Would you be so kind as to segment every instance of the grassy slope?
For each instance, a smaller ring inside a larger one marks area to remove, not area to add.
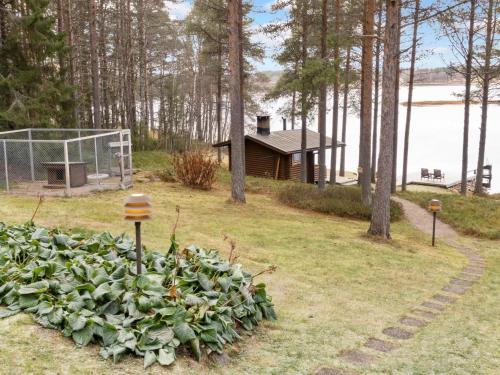
[[[456,194],[441,194],[421,192],[404,192],[401,196],[414,202],[425,208],[431,199],[438,199],[442,201],[443,205],[443,210],[439,215],[442,220],[453,226],[463,233],[476,236],[492,239],[500,239],[500,200],[496,199],[475,196],[473,197],[466,197]]]
[[[195,242],[204,246],[220,248],[227,256],[229,246],[221,239],[224,233],[237,240],[239,260],[249,270],[258,271],[273,263],[278,266],[278,272],[263,277],[275,302],[279,319],[229,350],[231,364],[222,368],[196,363],[184,355],[173,367],[171,373],[308,373],[322,365],[342,365],[337,356],[341,349],[358,347],[368,336],[379,336],[382,328],[397,321],[404,313],[440,288],[464,263],[464,258],[442,244],[435,248],[428,247],[428,239],[402,221],[393,226],[394,239],[393,243],[373,242],[365,236],[368,223],[305,212],[287,207],[266,195],[248,194],[248,204],[244,206],[230,204],[225,184],[210,192],[190,190],[176,184],[146,183],[136,185],[133,190],[145,192],[153,196],[155,219],[144,225],[144,243],[158,249],[164,248],[175,216],[175,205],[180,205],[182,213],[177,236],[184,245]],[[488,257],[490,273],[470,295],[421,332],[416,338],[365,373],[432,373],[493,373],[498,366],[499,310],[494,293],[500,282],[500,257],[495,243],[485,241],[481,243]],[[42,329],[32,322],[28,315],[0,320],[0,367],[4,373],[23,374],[27,373],[132,374],[143,373],[141,359],[130,357],[116,366],[99,358],[97,347],[77,349],[57,332]],[[72,199],[48,198],[36,220],[39,224],[51,226],[59,225],[132,233],[132,225],[121,220],[122,202],[128,192],[110,192]],[[34,198],[3,195],[0,213],[4,221],[19,222],[29,219],[35,203]],[[164,373],[165,369],[155,366],[145,373]]]

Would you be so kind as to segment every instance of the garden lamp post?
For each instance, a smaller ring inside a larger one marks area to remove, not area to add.
[[[144,194],[139,193],[137,194],[132,194],[128,196],[125,202],[125,220],[135,222],[136,242],[136,257],[137,275],[142,274],[142,255],[141,232],[141,222],[151,220],[151,198]]]
[[[434,199],[430,201],[429,206],[429,211],[432,212],[433,216],[433,220],[432,239],[432,246],[435,246],[435,237],[436,223],[437,213],[441,211],[442,210],[442,206],[441,201],[437,200],[438,199]]]

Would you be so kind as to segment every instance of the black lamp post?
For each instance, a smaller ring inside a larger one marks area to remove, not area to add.
[[[429,204],[429,211],[431,211],[433,215],[433,219],[432,240],[432,246],[435,246],[435,237],[436,225],[437,213],[441,211],[442,210],[442,206],[441,201],[437,200],[438,199],[433,199]]]
[[[125,202],[125,220],[135,222],[136,246],[136,259],[137,275],[142,274],[142,252],[141,229],[141,222],[151,220],[151,198],[144,194],[133,194],[128,197]]]

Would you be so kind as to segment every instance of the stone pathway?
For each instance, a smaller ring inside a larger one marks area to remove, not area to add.
[[[482,256],[477,250],[463,245],[458,242],[460,235],[449,225],[437,220],[436,225],[436,231],[439,240],[444,242],[455,249],[467,258],[468,263],[458,275],[429,299],[416,306],[400,318],[398,325],[384,328],[381,333],[380,337],[370,337],[363,343],[361,348],[344,350],[338,355],[344,362],[359,368],[365,367],[374,363],[380,355],[396,350],[400,343],[412,338],[419,329],[423,329],[436,317],[445,312],[447,308],[468,292],[483,274],[486,268],[486,262]],[[409,222],[415,227],[428,235],[432,235],[432,218],[430,213],[416,204],[397,197],[391,198],[401,204]],[[350,371],[331,367],[323,367],[313,373],[317,375],[325,374],[339,375],[354,374]]]

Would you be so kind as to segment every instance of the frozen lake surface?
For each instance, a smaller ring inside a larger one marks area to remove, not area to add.
[[[412,111],[409,157],[408,164],[409,178],[420,175],[420,168],[441,169],[446,175],[446,182],[452,182],[460,179],[462,152],[463,128],[463,118],[464,110],[463,105],[444,105],[440,106],[413,106]],[[489,107],[485,162],[493,165],[492,192],[500,192],[500,105],[492,103]],[[359,147],[359,118],[357,114],[349,113],[348,117],[347,128],[346,169],[352,171],[357,171]],[[445,100],[458,100],[454,93],[463,93],[463,86],[415,86],[414,91],[414,101]],[[476,170],[479,142],[479,132],[481,113],[481,106],[476,104],[471,106],[470,119],[469,148],[469,170]],[[402,174],[403,145],[406,116],[406,107],[401,105],[399,109],[398,168],[398,174]],[[283,102],[269,102],[263,106],[271,117],[271,124],[272,130],[282,130],[281,114],[277,112]],[[400,87],[400,101],[404,103],[407,99],[407,87]],[[327,121],[327,134],[331,135],[332,114],[330,110]],[[312,130],[317,130],[317,123],[314,119],[309,126]],[[339,140],[342,115],[341,108],[339,119]],[[329,169],[330,152],[327,150],[327,160]],[[331,97],[328,104],[331,105]]]

